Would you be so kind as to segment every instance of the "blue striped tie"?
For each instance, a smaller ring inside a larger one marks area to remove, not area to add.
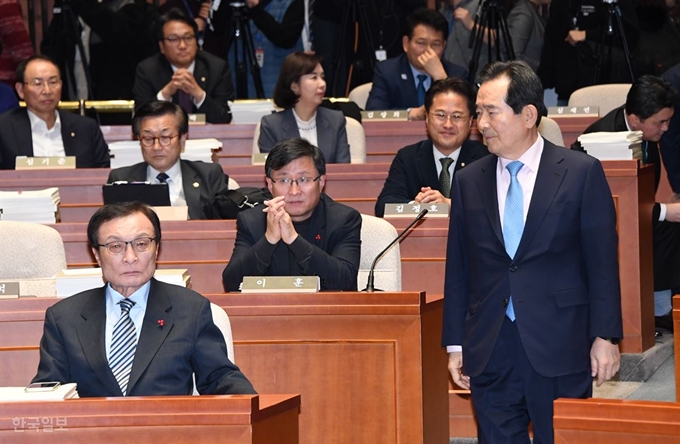
[[[503,219],[503,234],[506,251],[511,258],[514,258],[521,239],[524,227],[524,216],[523,193],[522,187],[517,178],[518,171],[523,167],[523,163],[519,161],[513,161],[506,166],[511,176],[511,181],[508,190],[506,198]],[[515,315],[512,297],[510,297],[508,305],[506,309],[506,315],[511,321],[515,322]]]
[[[119,302],[121,309],[121,316],[114,326],[109,359],[109,365],[115,378],[118,382],[124,396],[126,395],[127,387],[129,380],[135,353],[137,344],[136,330],[129,313],[135,302],[126,298]]]

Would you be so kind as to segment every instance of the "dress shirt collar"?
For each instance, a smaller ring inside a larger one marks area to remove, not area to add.
[[[538,134],[537,139],[518,160],[522,162],[524,166],[521,170],[524,170],[526,166],[529,170],[535,174],[537,173],[539,167],[540,161],[544,146],[544,140],[540,134]],[[499,156],[498,159],[497,170],[499,174],[510,173],[506,171],[506,166],[514,160],[504,158]]]
[[[412,72],[415,87],[417,88],[419,80],[417,76],[420,75],[425,75],[428,77],[424,80],[423,85],[426,91],[427,91],[431,85],[432,81],[431,77],[425,72],[419,70],[409,63],[409,66]]]
[[[169,181],[178,184],[182,184],[182,179],[180,159],[178,159],[176,163],[167,171],[165,172],[169,177]],[[150,165],[148,165],[147,170],[147,181],[150,183],[159,183],[157,176],[160,172],[154,168]]]
[[[45,132],[52,131],[56,131],[61,132],[61,123],[60,116],[57,110],[54,111],[55,115],[55,123],[52,129],[47,129],[47,123],[33,112],[27,109],[29,119],[31,128],[32,131],[41,130]]]
[[[114,320],[120,318],[121,312],[118,303],[121,300],[126,298],[120,294],[120,293],[112,288],[110,284],[107,284],[106,291],[107,316],[113,316]],[[150,280],[127,298],[135,302],[135,304],[131,310],[131,317],[132,315],[132,310],[137,310],[138,313],[145,313],[150,289]]]

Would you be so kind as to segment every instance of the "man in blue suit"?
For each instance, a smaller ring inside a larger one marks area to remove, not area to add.
[[[466,78],[467,69],[442,59],[448,33],[448,23],[441,13],[427,8],[415,10],[407,19],[406,33],[402,41],[404,54],[377,64],[375,68],[372,88],[366,106],[366,110],[409,109],[409,120],[424,120],[426,115],[424,105],[425,93],[434,81],[450,77]]]
[[[533,422],[534,444],[553,443],[553,400],[559,397],[585,398],[592,395],[592,377],[600,385],[618,371],[620,358],[617,342],[623,337],[617,252],[616,216],[613,199],[601,164],[592,157],[556,146],[539,136],[537,128],[544,110],[542,82],[523,61],[496,62],[483,69],[477,100],[478,125],[493,156],[484,157],[455,174],[451,195],[452,206],[448,241],[444,309],[443,344],[449,353],[449,369],[456,384],[470,389],[477,418],[480,443],[529,443],[528,425]]]

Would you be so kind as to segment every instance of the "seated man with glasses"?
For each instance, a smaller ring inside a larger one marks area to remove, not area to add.
[[[164,101],[153,101],[142,106],[135,114],[132,124],[133,133],[140,141],[144,162],[111,170],[107,183],[122,181],[133,182],[167,183],[169,187],[171,206],[188,206],[188,219],[206,219],[205,206],[211,203],[216,195],[226,191],[228,178],[219,164],[185,160],[180,159],[188,136],[188,117],[186,112],[176,104]]]
[[[231,72],[227,62],[206,52],[199,50],[196,38],[198,31],[196,22],[177,9],[172,9],[167,13],[160,16],[155,25],[157,38],[159,42],[160,53],[146,59],[137,66],[135,82],[133,89],[136,110],[144,104],[154,100],[164,100],[179,104],[188,113],[205,114],[207,123],[230,123],[232,118],[227,100],[234,100]]]
[[[77,383],[79,397],[97,397],[191,395],[194,385],[200,394],[254,394],[255,390],[249,381],[229,359],[224,337],[213,321],[210,301],[201,295],[186,288],[157,281],[154,276],[161,237],[161,225],[156,213],[147,205],[137,202],[102,206],[90,219],[87,229],[88,239],[94,255],[101,268],[106,286],[85,291],[65,299],[47,309],[41,343],[38,370],[33,382]]]
[[[450,78],[434,82],[425,95],[426,125],[429,139],[403,148],[398,151],[392,163],[384,187],[379,196],[375,208],[375,214],[379,217],[383,217],[385,203],[404,203],[414,201],[418,203],[450,203],[449,194],[452,181],[455,172],[488,154],[487,147],[480,142],[468,139],[475,110],[475,95],[470,85],[461,79]]]
[[[225,291],[238,291],[244,276],[320,276],[321,290],[346,291],[356,291],[361,245],[360,235],[362,219],[360,214],[354,209],[335,202],[322,191],[326,181],[326,168],[323,153],[307,141],[299,138],[284,140],[276,144],[267,157],[265,165],[266,182],[273,198],[260,206],[239,213],[237,217],[237,237],[230,260],[222,275]]]
[[[57,109],[61,99],[62,85],[60,71],[55,62],[46,56],[36,55],[23,61],[17,68],[17,82],[15,87],[19,97],[27,103],[25,108],[16,108],[0,115],[0,169],[15,169],[16,157],[22,156],[35,157],[49,157],[76,156],[76,168],[107,168],[111,165],[108,148],[96,120],[67,111],[63,112]]]

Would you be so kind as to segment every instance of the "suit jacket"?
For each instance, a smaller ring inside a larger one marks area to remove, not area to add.
[[[379,63],[375,66],[372,88],[367,101],[366,110],[403,109],[419,106],[416,85],[411,68],[405,53]],[[467,78],[467,70],[463,67],[442,59],[444,69],[449,77]]]
[[[443,337],[443,345],[462,345],[464,370],[467,375],[476,376],[482,373],[488,362],[505,316],[508,298],[512,295],[517,327],[524,349],[533,368],[543,376],[552,377],[590,370],[590,345],[596,337],[623,337],[618,266],[616,216],[612,196],[601,163],[592,157],[556,146],[546,140],[521,241],[513,260],[506,253],[498,207],[496,178],[497,156],[488,156],[475,162],[456,174],[452,191],[452,205],[447,252]]]
[[[323,152],[326,163],[350,163],[350,156],[349,145],[347,141],[346,121],[342,112],[318,106],[316,120],[318,148]],[[263,117],[261,123],[260,136],[258,140],[258,145],[261,153],[270,152],[276,143],[282,140],[290,138],[301,138],[292,108],[282,112],[274,113]]]
[[[180,159],[184,195],[188,206],[189,219],[208,219],[204,207],[211,202],[215,195],[227,190],[228,177],[223,171],[220,165],[196,161],[191,161]],[[110,172],[107,183],[112,183],[118,181],[139,182],[147,180],[147,162],[142,162],[131,166],[114,169]]]
[[[194,76],[198,85],[206,92],[206,97],[200,108],[193,107],[195,113],[205,114],[207,123],[230,123],[232,118],[227,101],[234,99],[232,80],[229,66],[226,61],[204,51],[198,51],[195,61]],[[173,74],[171,66],[163,54],[159,53],[139,63],[137,67],[135,82],[133,89],[136,110],[144,104],[156,100],[158,93],[170,80]],[[172,103],[179,103],[179,92],[172,97]]]
[[[76,156],[76,168],[108,168],[110,164],[109,150],[98,125],[93,119],[68,112],[58,111],[61,122],[61,133],[66,156]],[[34,156],[31,126],[27,110],[23,108],[17,108],[0,115],[0,169],[14,169],[16,156]]]
[[[301,233],[290,246],[281,241],[276,245],[269,244],[264,235],[266,230],[266,215],[259,206],[240,213],[237,217],[237,236],[234,248],[229,262],[223,273],[223,282],[226,291],[238,291],[244,276],[320,276],[322,290],[349,291],[357,291],[357,275],[360,262],[361,244],[360,236],[362,219],[360,214],[354,209],[335,202],[328,195],[322,194],[319,203],[310,217],[307,233]]]
[[[385,203],[402,203],[412,201],[420,191],[422,187],[429,187],[435,190],[440,190],[439,177],[437,173],[432,141],[428,139],[403,148],[398,151],[391,165],[387,179],[375,205],[375,215],[381,218],[384,214]],[[454,177],[457,171],[476,160],[489,154],[486,146],[479,142],[467,139],[461,147],[459,156],[454,168]]]
[[[249,381],[228,358],[225,341],[218,327],[213,323],[209,300],[189,289],[156,281],[152,278],[146,311],[128,385],[126,396],[190,395],[193,388],[192,375],[196,375],[196,387],[200,394],[249,394],[255,392]],[[106,286],[83,292],[60,301],[46,311],[44,331],[40,347],[40,362],[33,382],[58,381],[64,383],[76,382],[80,397],[110,397],[123,395],[119,386],[108,364],[105,346],[106,304],[105,298]],[[164,320],[164,327],[158,327],[158,320]]]
[[[680,97],[675,103],[675,111],[669,125],[669,129],[662,137],[660,141],[660,146],[661,154],[671,187],[675,193],[680,193]],[[678,90],[680,90],[680,63],[671,68],[662,75],[662,78],[672,84]]]

